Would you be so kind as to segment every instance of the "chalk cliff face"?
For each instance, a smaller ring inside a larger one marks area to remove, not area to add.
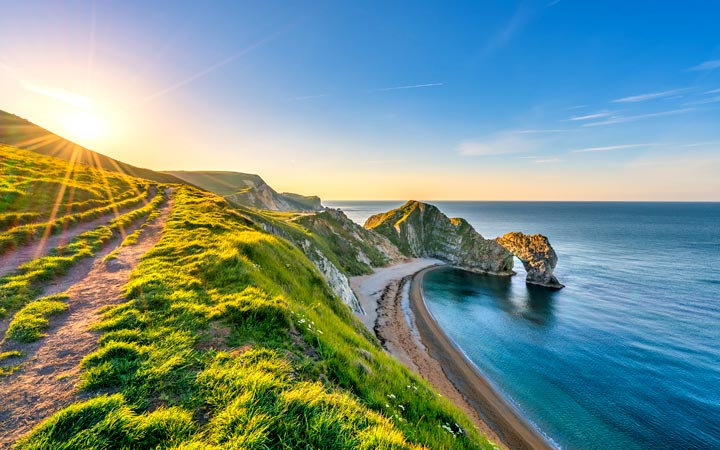
[[[539,234],[532,235],[528,235],[518,232],[512,232],[496,239],[498,243],[514,255],[518,257],[523,264],[527,273],[526,282],[531,284],[535,284],[558,289],[564,287],[553,274],[558,258],[547,237]]]
[[[294,242],[316,266],[326,279],[331,290],[356,313],[365,314],[349,284],[347,276],[367,274],[371,272],[373,268],[397,262],[406,258],[386,237],[363,228],[350,220],[342,211],[328,208],[321,212],[310,214],[297,214],[284,221],[278,221],[260,214],[253,213],[253,221],[259,223],[264,230]]]
[[[258,175],[235,172],[221,171],[170,171],[162,173],[170,175],[186,182],[224,197],[233,205],[273,211],[318,211],[323,209],[320,198],[316,196],[306,196],[290,193],[278,193]]]
[[[315,236],[322,238],[332,252],[337,255],[342,269],[350,275],[359,275],[370,273],[374,267],[379,267],[398,262],[405,258],[398,248],[384,236],[362,227],[353,222],[341,210],[328,208],[323,211],[315,214],[301,215],[294,222],[303,226]]]
[[[435,206],[415,201],[409,201],[400,208],[370,217],[365,223],[365,227],[386,237],[405,254],[412,257],[433,257],[466,269],[503,275],[512,275],[513,256],[496,241],[485,239],[464,219],[450,219]]]
[[[557,257],[547,238],[541,235],[528,236],[518,232],[509,233],[500,238],[489,240],[484,238],[464,219],[449,218],[435,206],[415,201],[409,201],[400,208],[370,217],[365,223],[365,227],[386,237],[406,255],[413,257],[434,257],[468,270],[504,275],[513,275],[513,256],[517,256],[522,262],[527,272],[526,282],[551,288],[563,288],[553,274],[557,261]]]

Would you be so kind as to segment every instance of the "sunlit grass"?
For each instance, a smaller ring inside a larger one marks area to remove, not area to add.
[[[66,302],[68,297],[65,293],[53,296],[45,297],[34,301],[28,304],[16,313],[11,322],[6,333],[6,338],[18,342],[33,342],[45,336],[44,332],[49,326],[48,317],[59,314],[67,310],[68,306]]]
[[[42,242],[52,234],[62,231],[77,223],[92,220],[104,214],[113,213],[117,216],[120,210],[147,201],[148,182],[120,174],[111,173],[88,166],[39,155],[28,151],[0,145],[0,252],[35,240],[41,240],[38,249],[42,248]]]
[[[114,237],[122,236],[121,231],[141,219],[147,217],[159,208],[162,203],[166,201],[164,195],[158,194],[150,203],[122,215],[104,225],[78,235],[67,245],[55,248],[50,255],[35,259],[19,267],[15,273],[0,278],[0,318],[9,312],[21,307],[41,293],[43,284],[57,276],[64,274],[79,261],[92,256]]]
[[[492,448],[457,409],[429,388],[427,384],[384,353],[365,328],[331,292],[319,272],[293,244],[265,232],[218,197],[180,186],[175,193],[175,205],[160,242],[142,259],[126,288],[128,303],[106,309],[102,321],[95,326],[104,332],[99,349],[82,360],[81,388],[89,393],[109,389],[119,393],[111,397],[100,396],[64,409],[39,426],[17,448],[68,448],[82,444],[83,448],[105,448],[110,435],[115,449],[134,439],[143,445],[183,448],[308,448],[343,449]],[[149,428],[151,423],[163,422],[170,416],[176,419],[165,426]]]

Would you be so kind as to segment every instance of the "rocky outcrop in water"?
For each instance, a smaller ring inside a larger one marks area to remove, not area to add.
[[[513,255],[519,258],[527,272],[526,283],[552,288],[563,288],[553,274],[557,261],[557,256],[546,237],[541,235],[527,235],[518,232],[509,233],[498,239],[485,239],[465,219],[449,218],[435,206],[416,201],[409,201],[400,208],[370,217],[365,223],[365,227],[386,237],[406,255],[412,257],[430,257],[437,258],[464,269],[501,275],[513,275]]]
[[[494,240],[489,240],[480,235],[466,220],[457,218],[450,219],[435,206],[416,201],[409,201],[404,205],[397,209],[370,217],[365,223],[365,227],[386,237],[406,255],[412,257],[429,257],[441,259],[451,264],[470,270],[503,275],[512,275],[513,260],[512,255]]]
[[[512,232],[496,239],[498,243],[515,256],[522,262],[527,273],[526,280],[527,283],[534,284],[557,289],[564,287],[553,274],[558,258],[547,237],[539,234],[532,235],[528,235],[518,232]]]

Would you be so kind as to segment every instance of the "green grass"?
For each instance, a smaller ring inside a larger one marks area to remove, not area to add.
[[[17,363],[13,364],[6,364],[0,365],[0,381],[3,377],[7,377],[19,369],[22,365],[22,363]],[[25,355],[17,350],[10,351],[0,352],[0,363],[4,362],[7,359],[13,360],[21,357]]]
[[[0,142],[34,152],[39,154],[53,156],[57,160],[71,161],[80,165],[99,168],[108,171],[109,176],[120,174],[122,176],[127,175],[155,181],[161,183],[181,183],[181,180],[169,175],[133,166],[92,151],[78,145],[24,119],[0,110]]]
[[[93,220],[103,215],[123,210],[147,202],[150,185],[147,181],[119,174],[111,173],[78,164],[71,165],[61,160],[6,146],[0,144],[0,253],[35,240],[43,236],[58,233],[76,224]]]
[[[65,273],[81,260],[92,256],[114,237],[121,235],[127,228],[137,221],[148,216],[158,209],[166,200],[163,195],[156,195],[150,203],[122,215],[114,219],[107,224],[81,234],[77,236],[67,245],[55,248],[50,255],[33,260],[19,267],[15,273],[0,278],[0,317],[23,306],[42,292],[42,286],[50,280]]]
[[[107,214],[116,213],[148,201],[148,193],[143,192],[131,198],[121,201],[108,204],[91,210],[69,215],[63,216],[51,221],[17,226],[5,232],[0,234],[0,253],[9,249],[17,247],[35,240],[41,237],[46,233],[50,235],[56,234],[72,227],[73,225],[93,220]]]
[[[6,339],[24,343],[35,342],[46,335],[42,332],[49,327],[49,322],[48,317],[62,313],[68,309],[66,301],[69,297],[65,294],[59,294],[52,296],[44,297],[29,303],[16,313],[9,325],[6,335]]]
[[[99,349],[82,361],[81,389],[99,395],[85,402],[74,404],[50,417],[18,444],[18,449],[106,448],[154,448],[197,449],[234,448],[263,449],[343,449],[492,448],[485,438],[478,434],[464,415],[391,357],[386,355],[372,335],[331,292],[319,272],[295,245],[265,232],[244,213],[239,213],[220,198],[185,186],[175,190],[175,205],[159,243],[143,257],[126,287],[127,303],[106,309],[96,328],[103,332]],[[118,393],[109,397],[99,394],[109,389]]]
[[[264,209],[269,207],[263,199],[268,196],[277,202],[282,202],[297,210],[316,210],[321,208],[320,199],[315,196],[306,196],[290,193],[279,193],[266,184],[259,175],[224,171],[170,171],[165,173],[175,176],[190,184],[224,197],[230,202],[237,206],[241,206]]]
[[[245,216],[256,222],[261,223],[272,229],[274,233],[282,236],[299,246],[303,246],[306,241],[311,242],[313,247],[317,249],[342,272],[349,276],[363,275],[372,272],[372,267],[384,266],[388,262],[387,258],[374,247],[368,243],[373,238],[368,236],[368,232],[348,219],[341,220],[334,214],[330,212],[310,213],[301,213],[262,211],[246,208],[237,208]],[[371,264],[361,260],[358,256],[361,251],[366,256]]]
[[[0,352],[0,362],[1,362],[6,359],[22,357],[23,353],[17,350],[13,350],[13,351]]]

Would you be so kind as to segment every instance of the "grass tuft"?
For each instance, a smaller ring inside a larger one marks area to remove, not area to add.
[[[46,335],[42,332],[49,327],[48,317],[62,313],[68,309],[66,301],[69,297],[65,294],[57,294],[59,295],[50,296],[39,299],[28,304],[16,313],[13,319],[10,323],[5,338],[18,342],[24,343],[35,342]]]

